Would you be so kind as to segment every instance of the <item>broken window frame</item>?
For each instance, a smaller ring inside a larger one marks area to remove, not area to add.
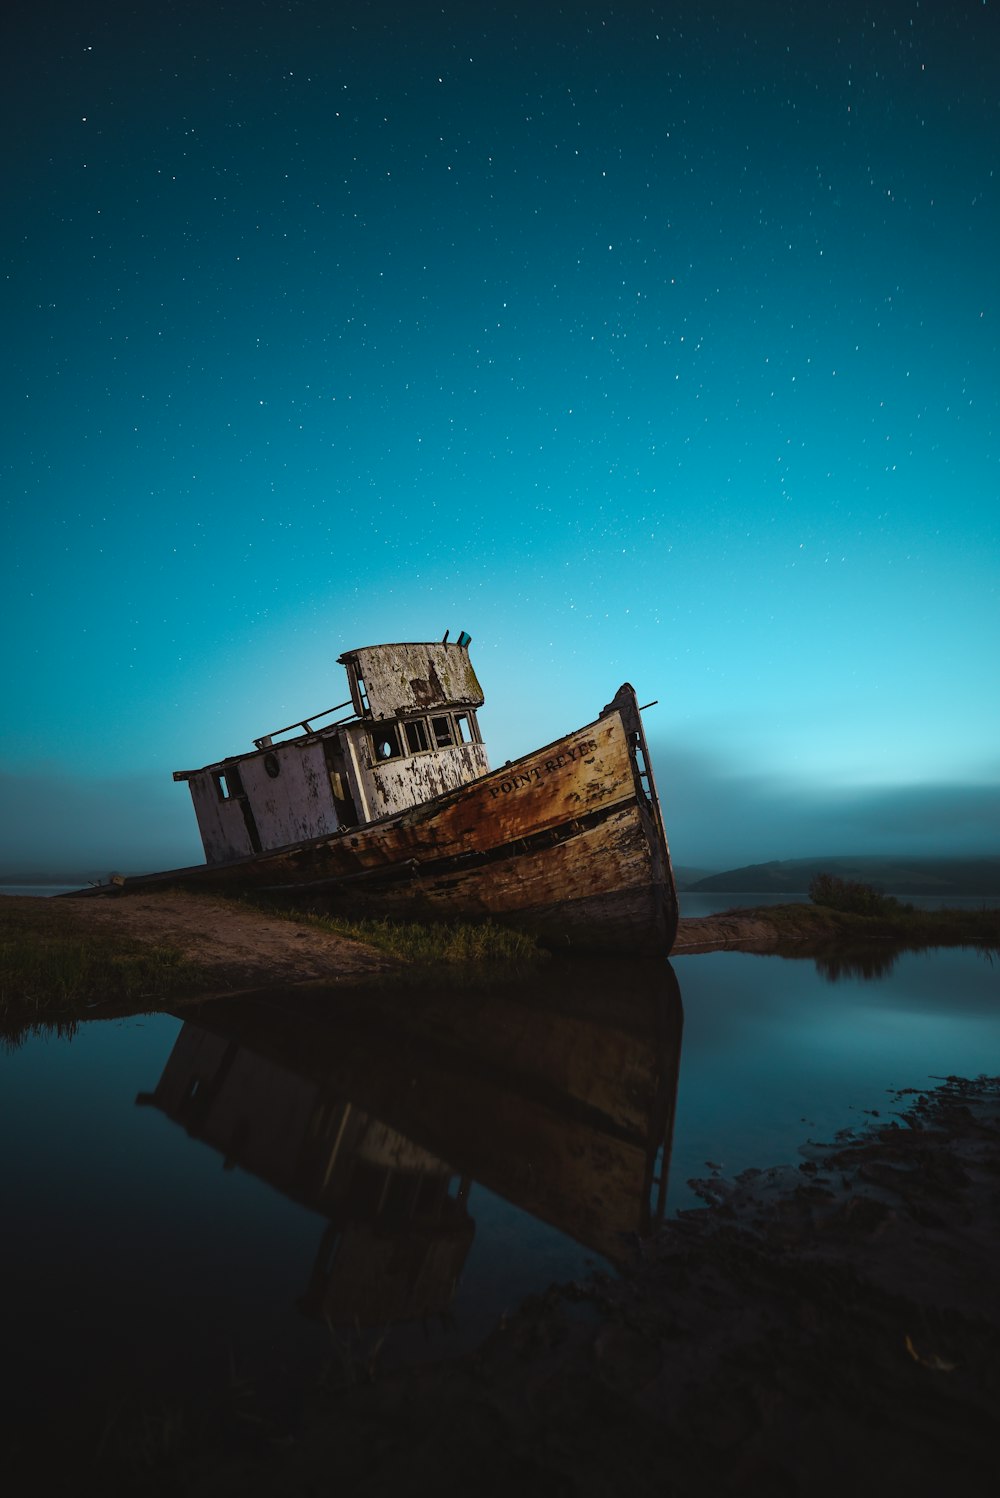
[[[236,801],[245,795],[241,774],[238,765],[234,764],[223,770],[212,772],[212,778],[214,782],[218,799],[222,802]]]
[[[434,748],[438,750],[455,746],[455,728],[450,714],[441,714],[429,718],[430,733]]]
[[[395,722],[387,721],[372,727],[369,734],[373,765],[378,766],[399,758],[405,757],[398,726]],[[382,744],[391,745],[390,752],[384,754],[379,751]]]
[[[455,741],[458,746],[480,743],[481,742],[474,710],[470,709],[453,715],[456,737]]]
[[[351,691],[352,703],[358,715],[363,718],[371,718],[371,712],[366,685],[362,673],[355,662],[346,662],[349,684]]]
[[[470,709],[459,712],[437,713],[432,716],[424,716],[384,721],[369,728],[369,739],[372,763],[375,767],[392,761],[481,743],[475,711]],[[395,746],[394,753],[379,754],[380,744],[391,744]]]
[[[432,747],[429,740],[427,719],[422,718],[404,720],[403,727],[406,750],[409,755],[414,755],[429,752]]]

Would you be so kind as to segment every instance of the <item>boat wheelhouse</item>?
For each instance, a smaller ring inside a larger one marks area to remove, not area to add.
[[[329,709],[254,740],[254,749],[197,769],[174,772],[174,781],[187,781],[208,864],[218,864],[265,853],[362,825],[420,804],[484,775],[490,768],[475,714],[485,700],[468,654],[469,636],[463,632],[455,642],[386,644],[349,650],[337,659],[347,670],[350,698]],[[321,723],[346,707],[349,715]]]

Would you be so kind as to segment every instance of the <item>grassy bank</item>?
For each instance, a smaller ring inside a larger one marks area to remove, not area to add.
[[[888,942],[908,946],[973,945],[1000,951],[1000,909],[959,910],[953,909],[922,910],[907,906],[865,914],[805,903],[729,911],[727,915],[753,916],[772,925],[780,937],[796,943],[811,939],[824,941],[842,939],[845,943]]]
[[[122,917],[138,914],[127,930],[110,929],[106,921],[95,924],[92,911],[73,901],[38,899],[0,899],[0,1034],[15,1042],[38,1025],[72,1023],[95,1009],[155,1009],[182,997],[314,979],[325,964],[333,980],[359,981],[371,975],[346,944],[360,943],[395,960],[375,963],[383,981],[410,977],[468,983],[511,979],[549,956],[530,938],[489,921],[435,925],[374,919],[351,921],[249,901],[190,896],[164,890],[162,902],[114,902]],[[346,940],[342,949],[327,941],[318,957],[294,938],[309,933]],[[275,944],[274,927],[289,935]],[[169,910],[150,908],[171,901]],[[184,949],[170,942],[175,932]]]
[[[918,942],[929,947],[952,947],[966,943],[980,947],[1000,947],[1000,911],[985,909],[973,911],[924,911],[905,905],[872,915],[863,915],[853,911],[836,911],[824,905],[774,905],[757,912],[790,932],[804,930],[878,941]]]
[[[529,936],[490,921],[425,923],[374,919],[349,920],[316,913],[260,904],[265,913],[372,946],[403,962],[423,969],[436,968],[440,965],[476,966],[481,964],[522,966],[548,960],[549,954]]]
[[[197,983],[199,970],[172,947],[80,929],[64,909],[43,898],[29,903],[0,899],[0,1028],[9,1042],[42,1023],[72,1022],[98,1003],[160,1003],[176,993]]]
[[[72,1023],[98,1006],[160,1007],[177,998],[317,977],[317,962],[335,979],[358,981],[370,975],[349,953],[346,942],[360,943],[395,960],[394,970],[379,981],[399,981],[408,977],[456,983],[507,982],[550,958],[531,938],[490,921],[432,924],[375,919],[351,920],[243,901],[199,901],[191,899],[181,926],[157,927],[154,910],[135,904],[140,919],[126,932],[95,924],[71,901],[0,899],[0,1030],[9,1041],[42,1024]],[[798,956],[821,955],[831,963],[897,950],[963,945],[1000,955],[1000,910],[918,910],[889,902],[870,914],[811,903],[732,910],[719,916],[685,921],[683,935],[695,951],[731,946]],[[296,971],[299,941],[274,940],[274,931],[287,925],[346,940],[342,960],[328,949]],[[210,937],[228,939],[228,957],[219,960],[218,945],[209,971]],[[184,930],[184,950],[170,943]],[[209,931],[209,915],[218,929]]]

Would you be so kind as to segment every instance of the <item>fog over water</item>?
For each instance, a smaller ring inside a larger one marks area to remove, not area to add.
[[[1000,822],[1000,786],[989,783],[845,789],[825,794],[798,782],[784,788],[773,778],[726,773],[718,760],[677,752],[653,738],[651,751],[674,864],[708,870],[731,868],[778,859],[859,854],[926,856],[988,855],[997,853]],[[115,778],[76,777],[54,769],[51,774],[0,775],[0,810],[4,831],[0,854],[0,874],[134,873],[201,863],[204,856],[186,785],[172,783],[169,771],[123,774]]]

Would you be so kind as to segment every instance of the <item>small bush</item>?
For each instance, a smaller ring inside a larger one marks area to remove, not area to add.
[[[809,890],[810,899],[814,904],[841,911],[868,916],[884,916],[899,913],[903,908],[895,898],[884,894],[871,885],[860,881],[846,881],[827,873],[821,873],[812,880]]]

